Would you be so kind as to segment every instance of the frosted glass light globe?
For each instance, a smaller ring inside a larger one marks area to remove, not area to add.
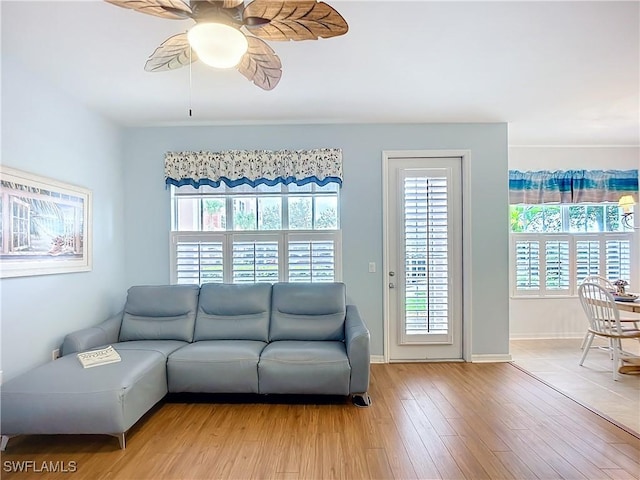
[[[236,66],[248,49],[248,42],[245,36],[238,29],[224,24],[216,23],[198,23],[189,30],[187,35],[189,43],[198,56],[198,58],[208,65],[217,68],[230,68]]]

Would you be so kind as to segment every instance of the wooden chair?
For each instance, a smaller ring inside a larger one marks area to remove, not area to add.
[[[597,275],[590,275],[585,277],[581,283],[594,283],[598,284],[603,287],[608,291],[612,292],[617,290],[615,286],[607,279],[601,276]]]
[[[598,275],[590,275],[585,277],[581,283],[595,283],[601,286],[606,289],[610,292],[616,291],[616,287],[607,279]],[[587,329],[580,348],[583,350],[589,336],[589,333]]]
[[[638,357],[622,349],[622,339],[640,339],[640,329],[623,329],[620,320],[619,311],[612,295],[607,289],[596,283],[587,282],[581,284],[578,289],[578,295],[582,306],[589,321],[589,328],[587,332],[587,341],[579,365],[583,365],[589,351],[594,338],[598,336],[607,339],[613,362],[613,379],[618,381],[619,375],[618,371],[622,364],[624,359],[633,359]]]
[[[583,279],[582,283],[595,283],[601,286],[610,292],[614,292],[617,290],[616,286],[607,279],[598,275],[589,275]],[[635,329],[639,329],[638,322],[637,318],[631,318],[621,317],[620,320],[623,325],[623,330]],[[583,349],[587,341],[589,334],[588,329],[584,337],[580,348]]]

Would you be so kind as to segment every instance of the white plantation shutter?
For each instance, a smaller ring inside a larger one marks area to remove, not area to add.
[[[617,279],[629,279],[631,276],[630,268],[631,262],[631,242],[628,240],[607,240],[605,249],[606,261],[606,274],[607,278],[613,281]]]
[[[631,273],[630,269],[631,261],[631,244],[630,240],[624,239],[606,239],[599,235],[600,238],[596,238],[588,241],[576,241],[577,284],[579,284],[587,275],[601,275],[613,282],[618,279],[627,279],[631,278]]]
[[[540,242],[527,240],[515,240],[515,256],[516,260],[515,264],[516,286],[516,290],[521,292],[526,291],[537,293],[540,288]]]
[[[514,295],[523,296],[560,295],[569,295],[572,288],[572,275],[571,260],[572,242],[570,235],[519,235],[512,237],[511,241],[513,254],[515,260],[512,272],[513,277],[512,282]]]
[[[278,243],[277,239],[273,241],[260,241],[256,240],[242,241],[234,241],[232,249],[232,283],[264,283],[262,282],[274,283],[279,280],[278,269]]]
[[[340,231],[327,231],[323,232],[311,231],[297,232],[259,233],[226,232],[220,233],[190,232],[191,233],[171,232],[171,253],[172,260],[171,282],[181,284],[224,283],[325,282],[341,281],[340,264],[341,238]]]
[[[292,234],[288,243],[288,282],[331,282],[335,281],[334,274],[336,262],[336,248],[334,239],[330,238],[314,240],[306,240]]]
[[[632,234],[622,233],[592,233],[590,234],[514,234],[511,241],[514,264],[512,275],[513,294],[519,296],[528,295],[533,296],[576,295],[578,285],[589,275],[601,275],[613,282],[619,278],[626,279],[632,278]],[[544,272],[544,279],[541,280],[539,272]]]
[[[600,263],[600,250],[601,252],[600,241],[592,240],[578,240],[576,243],[576,274],[577,284],[579,284],[587,277],[593,275],[600,275],[601,268]]]
[[[208,241],[185,236],[175,239],[174,246],[176,260],[173,265],[174,269],[173,275],[176,280],[175,283],[186,284],[223,283],[223,241],[220,239]]]
[[[441,335],[449,338],[449,240],[447,176],[409,176],[404,178],[404,259],[404,292],[405,314],[404,337],[405,342],[410,343],[415,336],[429,336]]]
[[[570,269],[569,240],[554,240],[545,242],[545,286],[547,291],[562,292],[568,294],[570,289]]]

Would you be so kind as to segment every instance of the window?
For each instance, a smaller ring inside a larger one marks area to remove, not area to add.
[[[16,252],[17,251],[29,249],[31,244],[30,237],[30,207],[28,203],[16,197],[10,197],[11,209],[10,220],[11,218],[11,246],[10,251]]]
[[[590,275],[600,275],[612,280],[637,278],[634,244],[633,231],[621,222],[621,211],[616,204],[572,204],[568,205],[511,205],[510,210],[512,273],[511,278],[513,296],[572,296],[577,294],[577,287],[584,278]]]
[[[201,186],[198,190],[190,186],[172,187],[171,282],[181,284],[279,282],[324,282],[339,281],[341,276],[341,233],[339,229],[339,186],[333,182],[321,187],[313,183],[302,186],[278,184],[274,186],[260,185],[254,187],[243,185],[230,188],[223,183],[219,187]]]
[[[421,176],[408,176],[404,178],[404,247],[406,283],[404,287],[405,293],[405,309],[406,335],[447,334],[449,326],[449,246],[450,242],[449,213],[451,206],[448,201],[449,179],[445,176],[429,175],[424,171]]]

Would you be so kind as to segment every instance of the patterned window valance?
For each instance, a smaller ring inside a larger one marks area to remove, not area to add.
[[[579,170],[557,171],[527,171],[509,170],[509,204],[579,203],[617,202],[622,195],[632,195],[635,201],[638,202],[638,191],[639,187],[638,170]]]
[[[312,150],[281,150],[277,151],[257,150],[232,150],[216,152],[167,152],[165,156],[165,181],[167,185],[183,186],[190,185],[196,188],[202,185],[217,187],[223,182],[230,187],[241,185],[257,186],[263,184],[272,186],[278,183],[304,185],[310,183],[315,183],[322,186],[332,182],[342,185],[342,151],[338,149],[316,149]]]

